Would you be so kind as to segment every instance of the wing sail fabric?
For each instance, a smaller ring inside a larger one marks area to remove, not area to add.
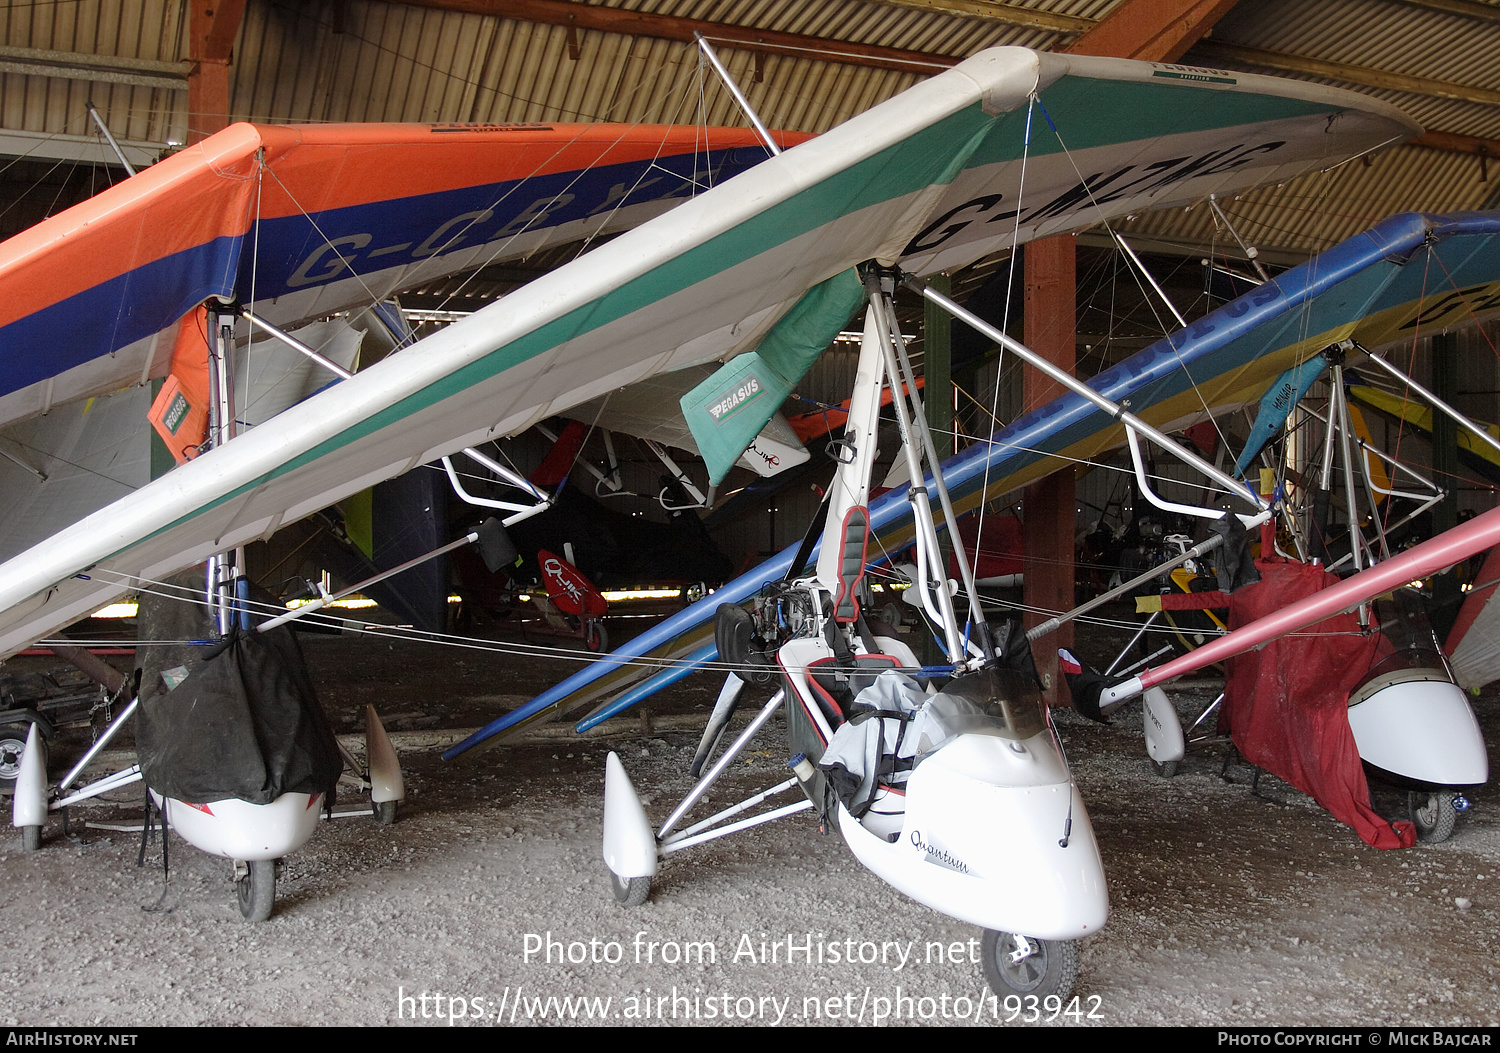
[[[812,288],[768,333],[755,350],[735,358],[681,398],[682,414],[708,467],[710,482],[717,486],[770,421],[803,376],[844,327],[865,296],[859,276],[852,268]]]
[[[263,126],[241,122],[0,244],[0,425],[47,411],[52,405],[165,376],[179,318],[211,297],[245,302],[282,327],[330,314],[472,266],[508,260],[592,234],[628,229],[706,186],[730,178],[768,156],[751,130],[605,125],[351,125]],[[807,136],[782,135],[789,145]]]

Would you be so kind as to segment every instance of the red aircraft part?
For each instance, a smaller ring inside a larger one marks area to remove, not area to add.
[[[846,399],[837,406],[808,412],[788,418],[789,423],[800,440],[805,443],[814,438],[828,433],[846,425],[851,400]],[[888,384],[881,389],[881,407],[889,406],[892,401],[892,387]],[[915,382],[916,389],[920,391],[924,388],[924,378],[918,377]]]
[[[563,614],[586,619],[602,617],[607,611],[607,602],[590,580],[568,561],[545,550],[539,550],[538,561],[549,599]]]

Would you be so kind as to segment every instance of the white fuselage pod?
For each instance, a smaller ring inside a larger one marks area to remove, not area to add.
[[[1351,695],[1348,718],[1362,762],[1400,777],[1436,787],[1459,787],[1483,784],[1488,780],[1487,750],[1477,720],[1460,687],[1434,669],[1401,669],[1373,679]]]
[[[191,845],[209,854],[242,861],[271,860],[282,858],[304,845],[317,829],[323,794],[285,793],[266,805],[258,805],[236,799],[226,799],[197,805],[159,796],[153,790],[151,797],[166,815],[169,826]]]
[[[840,829],[851,849],[864,865],[905,894],[943,913],[979,926],[1051,940],[1077,939],[1103,927],[1109,913],[1104,869],[1086,809],[1048,732],[1020,741],[984,734],[961,734],[917,765],[907,783],[904,819],[895,842],[873,834],[840,805]]]

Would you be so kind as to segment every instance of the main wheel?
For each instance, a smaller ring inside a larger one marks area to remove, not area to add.
[[[608,650],[608,633],[602,622],[598,619],[587,619],[582,623],[583,636],[586,647],[590,652],[601,653]]]
[[[14,723],[0,726],[0,794],[11,794],[18,776],[30,726],[30,723]]]
[[[247,921],[258,922],[266,920],[272,912],[275,894],[275,862],[271,860],[254,860],[246,863],[248,873],[236,881],[237,902],[242,915]]]
[[[985,929],[982,941],[982,958],[984,974],[989,985],[998,997],[1019,996],[1033,996],[1039,999],[1055,995],[1064,1000],[1069,999],[1079,969],[1079,951],[1077,941],[1048,941]]]
[[[21,828],[23,842],[22,849],[26,852],[39,851],[41,843],[41,833],[42,827],[38,825],[29,825]]]
[[[1408,794],[1409,815],[1416,826],[1418,841],[1433,843],[1445,841],[1454,831],[1457,814],[1452,805],[1456,795],[1450,791],[1428,793],[1417,791]]]
[[[372,802],[373,808],[373,814],[376,822],[385,825],[393,824],[396,818],[397,810],[397,802],[393,800],[381,802]]]
[[[649,897],[651,880],[649,876],[630,878],[624,878],[610,871],[610,879],[612,892],[616,901],[627,908],[643,905]]]
[[[1176,776],[1179,762],[1174,760],[1163,763],[1159,763],[1148,758],[1153,769],[1158,776],[1169,779]]]

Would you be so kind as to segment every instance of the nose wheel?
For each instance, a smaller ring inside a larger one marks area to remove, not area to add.
[[[253,860],[242,864],[246,873],[236,876],[236,898],[242,916],[249,922],[262,922],[270,917],[274,904],[276,877],[274,860]]]
[[[1009,996],[1044,998],[1054,995],[1065,1000],[1070,996],[1078,975],[1079,951],[1077,940],[1051,941],[993,930],[984,930],[982,942],[982,966],[988,984],[1001,1000]]]
[[[0,726],[0,792],[9,794],[12,790],[19,772],[29,726],[16,724]]]
[[[608,650],[609,640],[607,631],[601,620],[596,618],[591,618],[583,620],[581,628],[584,641],[588,650],[595,653],[601,653]]]
[[[649,897],[651,880],[649,876],[630,878],[624,878],[611,871],[609,873],[612,893],[617,903],[627,907],[639,906],[645,903]]]
[[[1419,841],[1433,843],[1445,841],[1452,835],[1455,827],[1457,815],[1454,805],[1456,794],[1452,792],[1429,792],[1416,791],[1408,794],[1409,813],[1416,828]]]
[[[0,725],[0,796],[13,794],[16,781],[20,774],[22,759],[31,726],[31,722],[17,722]],[[47,757],[47,737],[50,733],[39,723],[38,728],[42,733],[39,739],[43,762]],[[14,716],[7,712],[7,717]]]

